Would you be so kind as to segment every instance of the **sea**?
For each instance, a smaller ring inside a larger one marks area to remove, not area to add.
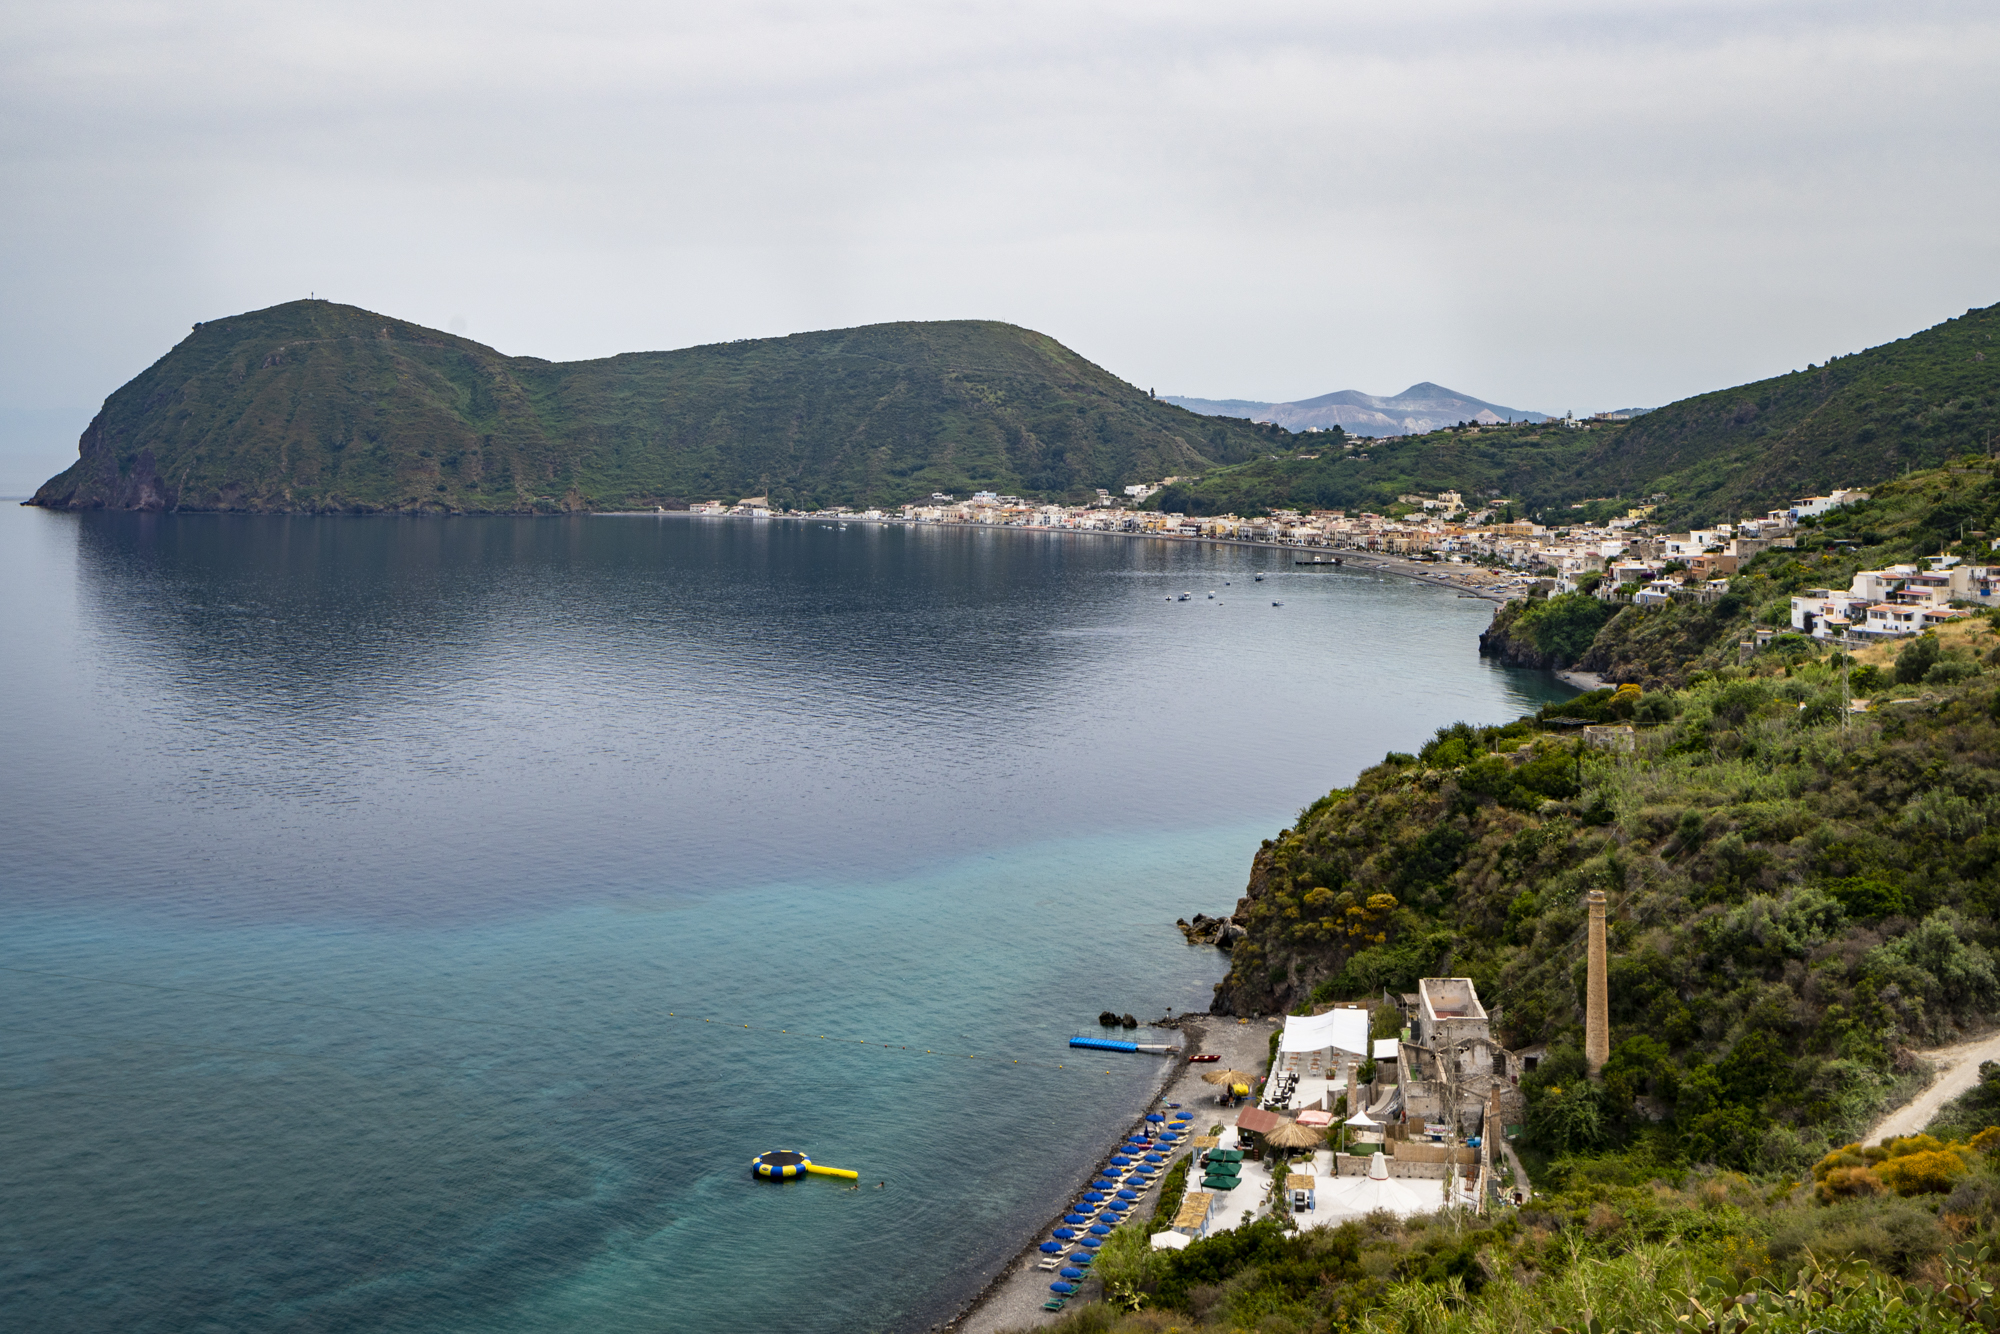
[[[1368,568],[1300,569],[1289,551],[1069,533],[661,515],[438,519],[50,513],[8,505],[0,515],[0,1327],[12,1331],[903,1331],[940,1322],[1020,1249],[1152,1094],[1161,1058],[1070,1051],[1106,1009],[1148,1020],[1206,1008],[1227,959],[1181,939],[1175,918],[1232,909],[1258,846],[1324,792],[1454,720],[1501,721],[1569,691],[1476,655],[1491,604]],[[792,1148],[860,1179],[754,1180],[752,1156]]]

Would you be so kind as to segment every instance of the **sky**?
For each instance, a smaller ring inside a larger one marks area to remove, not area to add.
[[[1145,3],[763,3],[229,0],[9,2],[0,33],[0,494],[23,494],[76,457],[76,439],[105,397],[202,321],[315,293],[557,361],[899,319],[991,318],[1040,329],[1135,384],[1170,394],[1283,401],[1347,388],[1388,395],[1424,379],[1513,407],[1556,413],[1654,405],[1884,342],[2000,299],[2000,7],[1992,4],[1653,0]]]

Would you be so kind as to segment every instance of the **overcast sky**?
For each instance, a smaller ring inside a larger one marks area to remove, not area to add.
[[[1199,396],[1292,399],[1349,387],[1387,395],[1425,378],[1509,406],[1552,412],[1644,405],[1776,373],[1908,333],[2000,297],[2000,4],[1964,3],[1593,2],[1145,3],[464,3],[9,2],[1,50],[0,492],[22,493],[65,465],[100,401],[201,321],[314,293],[464,333],[506,351],[567,359],[897,319],[997,318],[1041,329],[1142,387]]]

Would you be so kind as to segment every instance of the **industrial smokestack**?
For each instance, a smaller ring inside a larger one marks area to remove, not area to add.
[[[1588,941],[1585,1055],[1589,1074],[1597,1077],[1610,1056],[1608,1002],[1606,923],[1606,896],[1602,891],[1592,890],[1586,896],[1588,911]]]

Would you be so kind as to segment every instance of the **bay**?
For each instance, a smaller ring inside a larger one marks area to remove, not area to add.
[[[924,1328],[1007,1258],[1150,1091],[1149,1061],[1075,1062],[1063,1042],[1107,1007],[1148,1016],[1204,1007],[1225,961],[1181,943],[1173,918],[1233,905],[1256,845],[1329,787],[1452,720],[1498,721],[1566,690],[1475,656],[1489,604],[1367,570],[1298,571],[1286,552],[1060,533],[658,517],[434,520],[7,512],[0,516],[0,761],[0,1013],[0,1324],[30,1330],[858,1330]],[[863,1172],[862,1186],[753,1183],[747,1159],[778,1146]]]

